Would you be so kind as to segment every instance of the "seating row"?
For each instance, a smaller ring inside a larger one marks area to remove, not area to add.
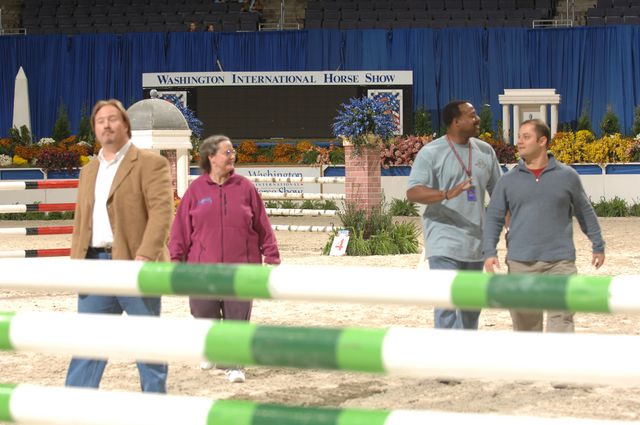
[[[39,17],[23,18],[23,26],[29,34],[63,33],[67,34],[80,33],[90,33],[152,31],[165,32],[186,31],[188,23],[195,22],[202,30],[209,24],[214,24],[214,31],[257,31],[259,24],[259,16],[255,13],[241,13],[237,14],[224,14],[177,16],[148,15],[126,16],[109,15],[80,17]]]
[[[308,0],[307,5],[307,10],[425,10],[468,10],[472,11],[483,10],[505,10],[528,9],[554,9],[554,0],[435,0],[319,0]]]
[[[435,29],[462,27],[484,28],[501,27],[532,27],[532,20],[492,20],[472,19],[466,20],[458,19],[446,20],[442,20],[407,20],[385,21],[372,21],[334,20],[313,21],[309,22],[305,25],[305,29],[338,29],[342,30],[357,29],[386,29],[427,28],[437,28]]]

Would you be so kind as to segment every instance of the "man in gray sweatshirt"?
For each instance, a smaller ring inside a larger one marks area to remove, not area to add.
[[[491,193],[502,172],[494,151],[489,144],[477,138],[479,131],[480,119],[471,103],[458,99],[446,105],[442,111],[443,121],[447,128],[446,135],[427,144],[419,152],[412,166],[406,194],[408,200],[426,205],[423,218],[426,255],[431,270],[482,270],[483,265],[482,248],[482,228],[485,212],[485,192]],[[480,311],[476,310],[436,308],[434,312],[434,324],[436,328],[455,329],[477,329]]]
[[[597,270],[605,260],[604,249],[605,245],[595,213],[581,183],[579,176],[573,168],[559,162],[547,151],[550,138],[550,129],[543,121],[535,119],[523,122],[518,133],[518,151],[521,158],[519,164],[503,176],[498,182],[491,196],[483,234],[483,252],[486,271],[491,272],[500,267],[496,249],[502,229],[507,217],[507,265],[510,273],[535,273],[561,275],[576,274],[572,216],[576,217],[581,229],[592,243],[592,263]],[[543,331],[543,312],[532,310],[510,310],[515,331]],[[547,332],[574,332],[573,313],[558,311],[547,313]]]

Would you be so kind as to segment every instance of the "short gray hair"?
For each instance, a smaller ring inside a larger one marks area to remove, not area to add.
[[[205,139],[200,146],[199,152],[200,158],[199,164],[202,169],[207,173],[211,173],[211,165],[209,161],[209,156],[217,153],[220,143],[227,141],[231,141],[230,138],[224,135],[214,135]]]

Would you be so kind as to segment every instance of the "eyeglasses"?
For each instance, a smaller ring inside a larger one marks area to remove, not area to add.
[[[224,152],[227,157],[236,156],[236,152],[237,153],[235,149],[231,150],[227,150]]]

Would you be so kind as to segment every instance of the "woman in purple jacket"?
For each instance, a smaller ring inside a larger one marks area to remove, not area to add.
[[[171,231],[169,247],[172,261],[192,263],[263,263],[270,264],[280,264],[280,256],[276,240],[261,197],[253,183],[246,178],[234,173],[235,151],[229,138],[219,135],[207,138],[200,146],[200,165],[204,173],[193,181],[181,201]],[[197,318],[240,320],[250,320],[252,301],[204,299],[189,297],[191,314]],[[244,382],[245,378],[242,370],[236,368],[226,371],[230,382]],[[201,364],[201,368],[208,369],[213,366],[206,362]]]

